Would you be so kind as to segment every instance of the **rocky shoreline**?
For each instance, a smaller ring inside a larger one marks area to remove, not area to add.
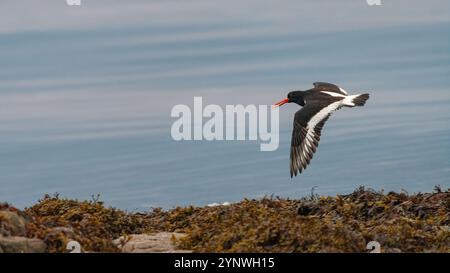
[[[422,193],[412,194],[391,192],[387,193],[360,188],[350,194],[331,197],[313,195],[298,200],[268,197],[256,200],[243,200],[237,203],[223,205],[199,207],[178,207],[170,210],[154,209],[148,212],[131,213],[106,206],[95,198],[89,201],[73,200],[47,195],[36,204],[21,211],[6,203],[0,203],[0,253],[41,252],[78,252],[76,248],[67,249],[68,244],[72,241],[80,246],[79,252],[286,252],[367,252],[366,246],[369,241],[377,241],[381,246],[381,252],[450,252],[450,191],[437,187],[430,193]]]

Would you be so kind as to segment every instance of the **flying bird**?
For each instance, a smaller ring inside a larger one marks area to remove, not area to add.
[[[365,102],[369,99],[369,94],[364,94],[350,95],[343,89],[334,84],[322,82],[314,82],[314,88],[304,91],[295,91],[289,92],[287,97],[273,106],[278,107],[286,103],[295,103],[303,107],[296,112],[294,118],[290,152],[290,172],[291,178],[306,169],[317,149],[320,139],[322,128],[333,112],[343,107],[347,107],[364,106]]]

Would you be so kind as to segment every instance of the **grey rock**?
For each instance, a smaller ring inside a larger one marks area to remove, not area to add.
[[[384,251],[384,253],[402,253],[402,251],[398,248],[386,248]]]
[[[69,227],[55,227],[51,229],[51,230],[47,235],[47,237],[54,236],[55,236],[62,233],[63,234],[71,238],[75,238],[76,234],[73,228]]]
[[[13,236],[7,237],[0,236],[0,247],[4,253],[42,253],[46,251],[47,246],[42,240],[38,239],[22,237]]]
[[[177,249],[172,240],[172,237],[179,239],[187,235],[181,233],[163,232],[151,234],[134,234],[126,236],[122,236],[112,242],[123,252],[128,253],[188,253],[193,251]]]

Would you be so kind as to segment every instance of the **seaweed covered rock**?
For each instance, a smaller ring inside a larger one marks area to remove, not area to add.
[[[4,211],[0,211],[0,235],[5,236],[24,236],[26,233],[26,228],[27,220],[16,212],[7,210],[2,210]]]
[[[317,215],[321,213],[321,210],[319,206],[313,202],[306,202],[306,201],[302,203],[297,207],[297,212],[298,214],[303,216],[312,215]]]
[[[377,191],[361,188],[348,195],[326,196],[313,195],[303,199],[268,198],[245,200],[225,206],[187,207],[178,207],[166,211],[158,208],[148,212],[131,213],[106,206],[95,198],[89,202],[61,198],[57,195],[45,197],[36,204],[22,212],[6,204],[0,204],[0,252],[67,252],[67,243],[72,240],[79,242],[83,252],[173,252],[181,251],[208,252],[367,252],[366,244],[371,241],[376,241],[380,244],[382,252],[450,252],[450,192],[437,187],[432,193],[420,193],[414,194]]]
[[[197,252],[367,252],[366,245],[369,241],[376,240],[381,244],[382,252],[450,252],[450,192],[438,188],[432,193],[409,195],[405,193],[386,193],[360,188],[348,195],[339,195],[335,197],[313,197],[296,200],[277,198],[264,198],[260,200],[246,200],[227,206],[196,208],[176,208],[167,212],[158,211],[155,215],[155,220],[165,229],[183,231],[189,235],[178,242],[186,249],[191,249]]]
[[[105,207],[103,203],[94,198],[92,201],[82,201],[66,199],[61,198],[57,195],[51,196],[47,195],[35,205],[24,211],[36,220],[29,226],[29,234],[42,239],[48,244],[50,252],[62,252],[66,251],[66,245],[69,241],[74,240],[80,243],[84,251],[95,252],[118,252],[120,251],[113,242],[114,239],[126,234],[142,233],[146,225],[146,215],[138,213],[127,213],[121,210],[109,207]]]

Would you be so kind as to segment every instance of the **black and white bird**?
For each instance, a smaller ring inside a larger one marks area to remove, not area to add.
[[[369,94],[364,94],[350,95],[343,89],[334,84],[322,82],[314,82],[314,88],[304,91],[295,91],[289,92],[287,98],[275,104],[275,108],[286,103],[295,103],[303,107],[295,113],[291,143],[290,156],[290,173],[291,177],[300,173],[308,166],[316,150],[319,143],[322,129],[325,123],[333,112],[343,107],[348,107],[363,106],[369,98]]]

